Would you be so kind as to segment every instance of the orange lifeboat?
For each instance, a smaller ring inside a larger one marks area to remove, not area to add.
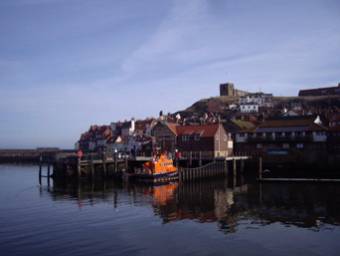
[[[144,163],[143,167],[140,173],[136,174],[136,176],[140,179],[146,180],[150,180],[154,182],[164,182],[177,179],[178,178],[178,174],[177,169],[173,164],[173,160],[168,158],[166,154],[162,154],[156,157],[151,161]]]

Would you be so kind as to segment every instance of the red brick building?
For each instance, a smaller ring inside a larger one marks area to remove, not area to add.
[[[222,124],[191,125],[182,126],[172,123],[160,122],[153,128],[153,134],[155,138],[156,145],[162,149],[174,153],[177,148],[181,153],[183,158],[202,159],[211,159],[221,157],[225,157],[233,154],[233,142],[230,133],[227,133]]]

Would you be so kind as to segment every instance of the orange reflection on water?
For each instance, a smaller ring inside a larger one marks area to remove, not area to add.
[[[176,183],[170,183],[165,185],[157,186],[153,187],[153,195],[154,203],[158,205],[166,205],[168,201],[172,200],[175,192],[178,186],[178,184]]]

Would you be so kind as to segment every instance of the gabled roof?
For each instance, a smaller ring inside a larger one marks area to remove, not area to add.
[[[176,135],[177,135],[177,129],[178,125],[175,123],[168,123],[166,124],[169,129]]]

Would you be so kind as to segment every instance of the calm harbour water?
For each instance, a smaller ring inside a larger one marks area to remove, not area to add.
[[[0,255],[166,255],[339,255],[340,245],[340,184],[245,184],[234,188],[224,180],[217,180],[184,185],[180,186],[176,183],[154,187],[108,182],[84,183],[79,185],[73,184],[52,184],[48,188],[45,179],[41,188],[38,183],[38,167],[32,166],[0,165]]]

